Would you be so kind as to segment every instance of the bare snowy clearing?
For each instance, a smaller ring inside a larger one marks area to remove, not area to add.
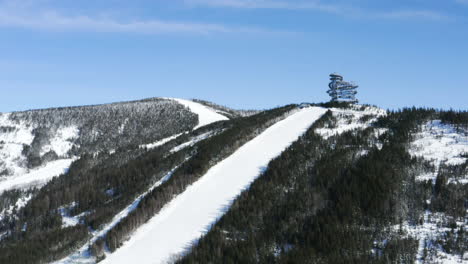
[[[56,133],[54,137],[50,140],[50,144],[43,147],[41,151],[41,156],[50,151],[54,151],[59,157],[66,157],[68,151],[72,148],[74,139],[78,138],[79,134],[79,129],[75,126],[68,127],[60,128]]]
[[[33,128],[22,122],[16,123],[9,119],[11,114],[8,113],[0,114],[0,177],[2,172],[8,175],[20,175],[26,172],[26,158],[22,155],[23,145],[29,145],[33,142],[34,136],[32,132]]]
[[[451,230],[451,228],[446,227],[444,223],[447,217],[446,215],[439,213],[432,213],[429,211],[424,212],[424,223],[421,225],[411,225],[408,223],[404,223],[401,227],[397,225],[392,228],[396,231],[400,229],[400,228],[409,236],[419,239],[417,258],[417,263],[428,263],[427,260],[431,263],[468,263],[468,254],[462,257],[446,253],[440,246],[434,245],[432,243],[443,237],[445,233]],[[458,220],[456,223],[457,229],[468,224]],[[428,250],[434,249],[429,253],[425,252],[425,248]],[[424,262],[424,255],[426,254],[430,256],[426,256],[426,262]]]
[[[386,115],[386,111],[382,109],[376,107],[372,107],[368,106],[362,110],[358,110],[360,106],[355,106],[354,109],[349,109],[331,108],[330,111],[332,111],[333,115],[337,120],[336,125],[332,127],[327,127],[321,128],[316,130],[316,132],[326,139],[332,136],[339,135],[345,132],[350,131],[356,129],[364,129],[368,127],[380,117]],[[379,131],[382,133],[386,131]]]
[[[430,161],[436,168],[435,173],[428,173],[418,176],[416,180],[430,180],[435,181],[440,164],[445,163],[451,165],[463,164],[468,158],[461,156],[468,153],[468,137],[466,133],[461,132],[457,132],[453,126],[448,124],[444,124],[439,120],[432,120],[423,125],[421,132],[415,135],[415,139],[411,144],[409,151],[411,155],[421,157]],[[464,184],[468,183],[468,175],[465,175],[464,179],[457,181]],[[449,179],[450,183],[454,179]]]

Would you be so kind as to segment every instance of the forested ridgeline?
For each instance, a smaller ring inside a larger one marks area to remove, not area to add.
[[[295,106],[291,105],[253,115],[248,117],[235,119],[230,122],[230,127],[226,129],[221,133],[198,143],[194,147],[191,158],[185,162],[175,171],[170,179],[144,197],[136,210],[118,224],[104,237],[96,242],[92,247],[92,252],[99,260],[103,257],[105,245],[111,251],[116,250],[126,240],[127,240],[133,231],[160,211],[162,207],[172,200],[177,195],[183,192],[188,186],[196,181],[206,173],[211,167],[227,157],[244,144],[258,135],[271,125],[286,117],[294,111]]]
[[[441,111],[440,116],[441,121],[445,123],[453,124],[454,126],[458,128],[460,127],[465,129],[465,133],[468,128],[468,111],[460,111],[451,110],[447,111]]]
[[[423,160],[411,157],[407,151],[407,146],[418,127],[430,118],[439,117],[436,111],[424,109],[405,109],[401,111],[391,112],[368,129],[351,131],[325,139],[314,132],[318,127],[332,127],[336,121],[329,111],[296,142],[269,164],[268,169],[245,191],[236,200],[230,209],[211,230],[179,263],[411,263],[415,261],[419,241],[404,234],[402,228],[394,228],[404,222],[418,222],[424,209],[425,188],[415,182],[415,175],[426,169],[427,163]],[[387,129],[386,133],[376,139],[376,129]]]
[[[41,165],[45,162],[59,158],[78,156],[82,154],[113,150],[122,147],[136,146],[156,141],[191,129],[196,126],[198,117],[184,106],[173,100],[154,98],[138,101],[90,106],[56,108],[18,112],[14,112],[9,115],[9,121],[16,125],[12,127],[3,127],[0,123],[0,133],[18,133],[19,129],[27,129],[32,131],[33,137],[32,143],[24,146],[22,154],[26,157],[27,167],[33,168]],[[54,140],[69,141],[73,144],[67,153],[57,153],[52,149],[46,153],[47,146],[54,144]],[[72,138],[61,138],[69,135]],[[3,174],[9,174],[7,169]]]

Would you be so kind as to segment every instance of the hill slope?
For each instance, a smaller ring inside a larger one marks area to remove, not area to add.
[[[269,164],[267,163],[294,141],[327,110],[320,108],[309,108],[302,110],[271,126],[262,133],[244,145],[231,155],[211,168],[208,172],[173,200],[157,215],[133,234],[131,239],[120,249],[106,259],[103,263],[127,263],[134,261],[141,263],[148,263],[152,262],[161,263],[168,260],[172,255],[178,255],[185,250],[187,244],[191,243],[205,233],[208,227],[214,223],[219,216],[229,207],[229,203],[257,177],[259,172]]]
[[[156,98],[141,101],[98,106],[31,111],[2,115],[0,158],[6,171],[0,184],[0,256],[0,263],[95,263],[104,259],[105,263],[170,261],[184,263],[409,263],[467,262],[468,146],[468,116],[466,112],[442,111],[415,108],[389,112],[376,107],[328,103],[315,107],[286,106],[264,111],[237,111],[203,101]],[[59,177],[51,178],[66,169]]]

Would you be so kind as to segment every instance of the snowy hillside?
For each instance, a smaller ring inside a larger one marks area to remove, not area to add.
[[[61,264],[84,263],[223,263],[228,262],[303,263],[307,259],[321,259],[324,263],[336,261],[336,255],[347,262],[396,261],[426,263],[464,263],[468,261],[466,228],[468,196],[468,124],[466,112],[442,111],[412,108],[399,111],[388,111],[372,106],[323,103],[312,106],[289,105],[264,111],[238,111],[203,101],[168,98],[154,98],[145,100],[97,106],[50,109],[0,114],[0,263],[52,263]]]
[[[164,207],[163,211],[151,219],[148,223],[141,227],[123,247],[111,255],[102,263],[128,263],[134,261],[141,263],[163,263],[173,256],[184,252],[190,244],[197,240],[223,213],[229,206],[232,200],[255,179],[272,158],[276,156],[296,139],[327,110],[320,108],[306,108],[275,124],[257,137],[243,146],[230,156],[210,169],[202,178]]]
[[[441,164],[456,165],[465,163],[468,159],[466,155],[468,152],[468,132],[458,131],[450,124],[444,124],[439,120],[432,120],[422,126],[422,131],[416,134],[416,140],[411,144],[410,153],[415,156],[422,157],[432,163],[437,168],[432,172],[424,175],[420,175],[416,178],[419,180],[433,180],[435,182],[438,171]],[[465,175],[465,178],[459,179],[449,179],[449,181],[458,181],[459,183],[466,184],[468,183],[468,175]]]
[[[99,106],[40,110],[24,112],[0,114],[0,192],[14,186],[26,186],[28,182],[39,181],[43,182],[61,173],[70,165],[70,161],[83,152],[95,153],[104,150],[112,150],[134,142],[145,143],[155,138],[159,139],[158,143],[150,143],[144,146],[151,148],[173,139],[182,132],[201,127],[220,120],[228,120],[228,118],[217,113],[213,109],[192,101],[180,99],[155,99],[150,100]],[[175,118],[176,114],[181,116],[188,115],[187,123],[177,124],[181,118]],[[185,111],[189,111],[199,120],[194,128],[190,114]],[[131,132],[141,128],[146,131],[147,135],[142,137],[142,130]],[[55,160],[63,161],[48,165]],[[117,140],[105,142],[108,138]],[[169,136],[161,139],[159,135]],[[101,121],[105,124],[94,124]],[[162,111],[169,114],[161,114]]]
[[[371,106],[361,106],[355,105],[352,109],[348,109],[332,108],[330,110],[337,121],[333,126],[328,126],[318,129],[317,132],[325,138],[342,134],[342,133],[353,130],[361,130],[367,128],[379,118],[386,115],[386,111],[383,109]]]
[[[415,135],[415,139],[410,145],[409,150],[412,156],[423,158],[428,161],[433,166],[432,170],[423,173],[416,176],[416,180],[421,182],[430,181],[435,187],[438,177],[444,174],[444,167],[449,166],[464,166],[466,168],[458,174],[454,173],[445,179],[446,184],[453,184],[451,188],[461,185],[468,185],[468,171],[465,164],[468,163],[468,132],[463,129],[456,129],[453,125],[444,123],[439,120],[430,120],[421,126],[421,131]],[[440,245],[446,238],[450,231],[456,229],[466,229],[468,226],[468,216],[458,218],[447,214],[427,209],[422,218],[422,225],[417,225],[405,224],[405,230],[409,235],[419,239],[418,252],[417,259],[419,263],[424,263],[424,259],[428,259],[432,262],[437,263],[468,263],[468,251],[461,257],[453,253],[445,251]],[[451,227],[447,227],[447,222],[452,222]],[[426,203],[430,204],[432,200],[428,199]]]

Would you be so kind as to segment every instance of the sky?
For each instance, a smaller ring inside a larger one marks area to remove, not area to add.
[[[362,102],[392,109],[415,105],[447,109],[468,110],[468,0],[186,0],[0,0],[0,112],[5,112],[52,107],[96,104],[156,97],[198,98],[239,109],[264,109],[292,103],[329,101],[327,93],[330,73],[337,72],[359,85],[357,98]]]

